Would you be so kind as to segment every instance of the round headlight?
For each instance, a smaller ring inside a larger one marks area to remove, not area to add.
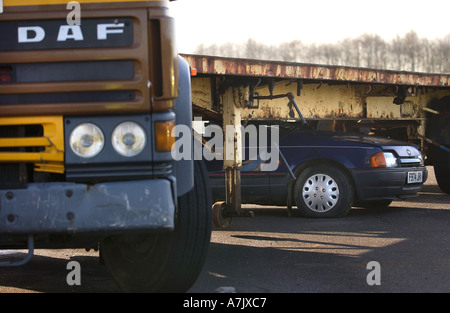
[[[126,157],[132,157],[138,155],[144,148],[146,144],[146,135],[144,129],[138,124],[134,122],[123,122],[117,126],[114,130],[112,134],[112,144],[116,152]]]
[[[99,154],[102,150],[104,146],[104,136],[100,128],[94,124],[90,123],[83,123],[74,128],[70,135],[69,141],[72,151],[77,155],[84,158],[90,158],[94,157]]]

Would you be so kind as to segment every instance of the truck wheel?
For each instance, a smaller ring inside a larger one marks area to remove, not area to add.
[[[434,169],[436,180],[440,189],[445,193],[450,194],[450,166],[449,166],[445,164],[436,164],[438,165],[434,165]]]
[[[194,161],[194,189],[179,198],[174,231],[165,233],[152,233],[128,235],[120,235],[110,236],[100,243],[101,254],[107,269],[121,289],[126,292],[185,292],[194,284],[204,264],[210,240],[211,230],[211,197],[206,168],[202,161]]]
[[[441,114],[437,115],[433,114],[428,117],[426,137],[427,137],[435,141],[438,145],[428,145],[428,158],[434,166],[435,175],[438,185],[443,192],[450,194],[450,152],[446,151],[442,147],[442,146],[450,150],[450,96],[446,96],[430,104],[430,106]]]
[[[336,167],[330,166],[317,165],[308,168],[301,172],[297,179],[294,189],[295,199],[298,208],[301,214],[306,217],[341,217],[346,215],[351,208],[353,199],[353,188],[349,179],[345,173]]]

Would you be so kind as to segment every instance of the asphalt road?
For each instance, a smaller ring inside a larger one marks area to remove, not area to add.
[[[404,201],[396,201],[387,209],[370,209],[354,208],[347,217],[338,219],[309,219],[298,216],[288,217],[284,207],[244,205],[245,209],[254,210],[255,216],[251,218],[234,218],[230,227],[220,230],[214,229],[206,263],[198,280],[189,292],[196,293],[213,293],[224,289],[241,293],[289,293],[312,292],[340,293],[357,292],[367,293],[376,292],[450,292],[450,195],[441,193],[435,182],[432,168],[428,168],[431,175],[419,197]],[[120,292],[98,259],[98,252],[79,250],[38,250],[28,265],[18,268],[0,269],[0,293],[46,292],[50,293],[61,292]],[[69,261],[77,261],[81,268],[81,285],[68,286],[66,279],[70,271],[66,268]],[[0,251],[0,261],[6,257],[22,255],[23,251]]]

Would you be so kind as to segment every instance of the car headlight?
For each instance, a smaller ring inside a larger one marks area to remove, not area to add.
[[[424,166],[424,160],[422,155],[419,155],[418,157],[420,161],[420,165],[423,166]]]
[[[398,166],[397,159],[392,152],[378,152],[370,157],[370,163],[371,167],[375,167],[388,168],[396,167]]]
[[[123,156],[128,157],[132,157],[138,155],[144,149],[147,140],[145,132],[143,128],[138,124],[134,122],[123,122],[116,127],[113,132],[111,140],[114,150]]]
[[[394,155],[393,153],[387,152],[383,152],[386,162],[386,167],[396,167],[398,166],[397,159]]]
[[[94,124],[90,123],[83,123],[74,128],[70,135],[69,141],[72,151],[77,155],[83,158],[90,158],[94,157],[99,154],[102,150],[104,146],[104,136],[100,128]]]

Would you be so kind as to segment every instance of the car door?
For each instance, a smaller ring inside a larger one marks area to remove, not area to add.
[[[263,126],[253,125],[245,125],[242,130],[243,149],[241,175],[241,195],[243,202],[261,202],[270,197],[270,189],[269,172],[265,171],[262,165],[266,156],[261,154],[266,153],[265,146],[260,146],[261,143],[260,130],[264,131],[267,130],[261,127]]]

